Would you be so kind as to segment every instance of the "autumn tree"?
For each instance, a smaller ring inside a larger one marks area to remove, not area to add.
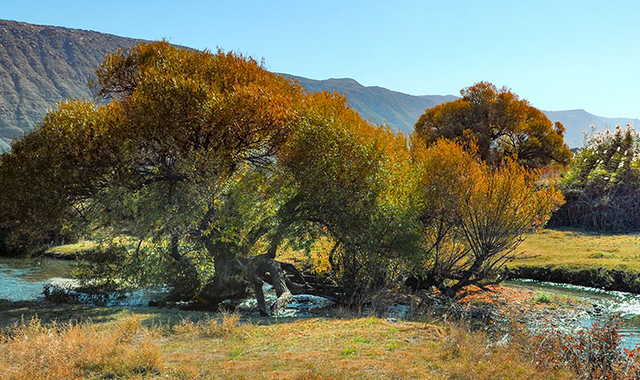
[[[494,165],[500,163],[504,157],[514,158],[521,164],[530,168],[539,168],[554,164],[565,165],[569,163],[571,152],[563,140],[564,128],[560,122],[553,123],[540,111],[505,87],[501,89],[487,82],[480,82],[461,91],[462,98],[442,104],[427,110],[415,124],[416,134],[428,144],[432,144],[441,138],[451,139],[463,144],[474,142],[482,159]]]
[[[421,139],[414,139],[412,146],[413,163],[416,171],[419,220],[422,224],[424,271],[422,277],[427,285],[435,285],[449,294],[454,294],[464,287],[472,284],[482,286],[496,282],[500,267],[514,258],[513,253],[525,235],[533,232],[545,224],[553,212],[562,202],[562,195],[551,186],[540,186],[537,182],[538,172],[524,168],[508,157],[500,168],[494,168],[477,157],[474,145],[465,149],[456,143],[442,139],[427,147]]]
[[[258,270],[274,263],[259,264],[245,255],[252,243],[269,233],[269,212],[247,230],[222,224],[230,202],[235,202],[234,189],[243,187],[249,191],[258,172],[267,170],[273,164],[276,153],[298,120],[303,91],[282,77],[268,72],[254,61],[232,53],[199,52],[175,47],[163,41],[134,46],[130,52],[121,51],[108,56],[98,71],[98,93],[107,103],[70,102],[49,113],[33,133],[16,143],[11,153],[2,157],[0,186],[5,190],[3,200],[16,214],[5,218],[18,231],[33,229],[39,220],[60,223],[62,216],[69,215],[75,224],[111,232],[111,236],[125,235],[138,240],[140,249],[155,245],[154,254],[162,256],[175,267],[173,279],[187,276],[193,293],[204,286],[193,275],[198,269],[191,258],[193,251],[206,252],[215,269],[204,287],[213,300],[242,295],[247,283],[257,283]],[[26,198],[18,196],[21,191],[27,192]],[[236,240],[233,233],[245,234]],[[124,256],[126,250],[115,250]]]

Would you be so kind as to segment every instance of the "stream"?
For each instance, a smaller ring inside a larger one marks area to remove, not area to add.
[[[74,261],[45,258],[0,258],[0,299],[4,299],[12,301],[24,301],[35,300],[43,297],[43,288],[49,279],[57,277],[70,277],[72,271],[74,267]]]
[[[573,285],[527,280],[511,280],[503,282],[503,285],[512,287],[521,288],[563,297],[571,297],[590,304],[601,313],[591,313],[589,318],[584,318],[578,321],[580,327],[590,327],[595,323],[599,324],[606,323],[610,315],[618,314],[623,323],[619,329],[622,340],[622,347],[631,349],[640,344],[640,294],[612,291]]]
[[[511,280],[504,282],[505,286],[527,289],[563,297],[572,297],[589,305],[590,309],[601,311],[595,313],[591,312],[589,318],[583,318],[578,321],[579,326],[586,327],[590,326],[594,323],[605,323],[611,314],[619,314],[624,324],[620,329],[624,347],[633,348],[640,343],[640,295],[630,293],[611,291],[572,285],[533,281],[529,280]],[[26,259],[6,258],[0,258],[0,298],[12,301],[25,301],[43,299],[43,286],[52,278],[69,278],[74,267],[74,261],[45,258]],[[139,295],[131,295],[130,300],[134,303],[119,303],[113,306],[138,306],[148,304],[149,299],[158,293],[145,293],[141,299]]]

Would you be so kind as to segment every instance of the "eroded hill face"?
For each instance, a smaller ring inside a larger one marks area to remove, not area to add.
[[[14,138],[30,130],[41,121],[46,112],[58,102],[67,99],[90,99],[89,83],[94,77],[95,71],[107,53],[115,52],[120,48],[127,48],[138,42],[137,40],[89,31],[27,24],[13,21],[0,20],[0,141],[0,152]]]

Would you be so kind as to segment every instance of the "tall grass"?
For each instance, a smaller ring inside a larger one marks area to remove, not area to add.
[[[44,325],[36,317],[28,322],[23,322],[0,337],[0,371],[3,379],[74,379],[92,377],[97,374],[114,378],[142,376],[159,374],[163,367],[163,356],[158,334],[151,329],[142,328],[140,317],[130,316],[105,329],[99,325],[90,323],[58,325]]]
[[[523,332],[521,342],[511,341],[504,344],[491,343],[489,335],[467,328],[463,322],[448,323],[407,321],[367,317],[290,320],[277,322],[258,320],[258,324],[240,322],[240,314],[222,313],[214,316],[206,315],[199,319],[184,319],[175,324],[168,322],[155,327],[146,327],[141,323],[144,316],[124,316],[116,323],[44,324],[38,319],[20,323],[0,337],[0,379],[152,378],[447,378],[464,379],[571,378],[571,366],[541,366],[535,363],[542,358],[531,354],[529,347],[536,342]]]

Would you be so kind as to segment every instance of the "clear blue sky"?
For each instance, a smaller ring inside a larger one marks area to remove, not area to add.
[[[512,1],[374,1],[303,1],[187,1],[47,1],[1,0],[0,18],[39,24],[77,28],[151,40],[165,38],[171,42],[196,48],[235,50],[265,61],[268,70],[318,79],[350,77],[367,86],[380,86],[411,94],[458,94],[460,89],[482,80],[490,81],[499,86],[505,85],[538,108],[553,110],[582,108],[599,116],[640,118],[640,1],[566,1],[562,0]]]

